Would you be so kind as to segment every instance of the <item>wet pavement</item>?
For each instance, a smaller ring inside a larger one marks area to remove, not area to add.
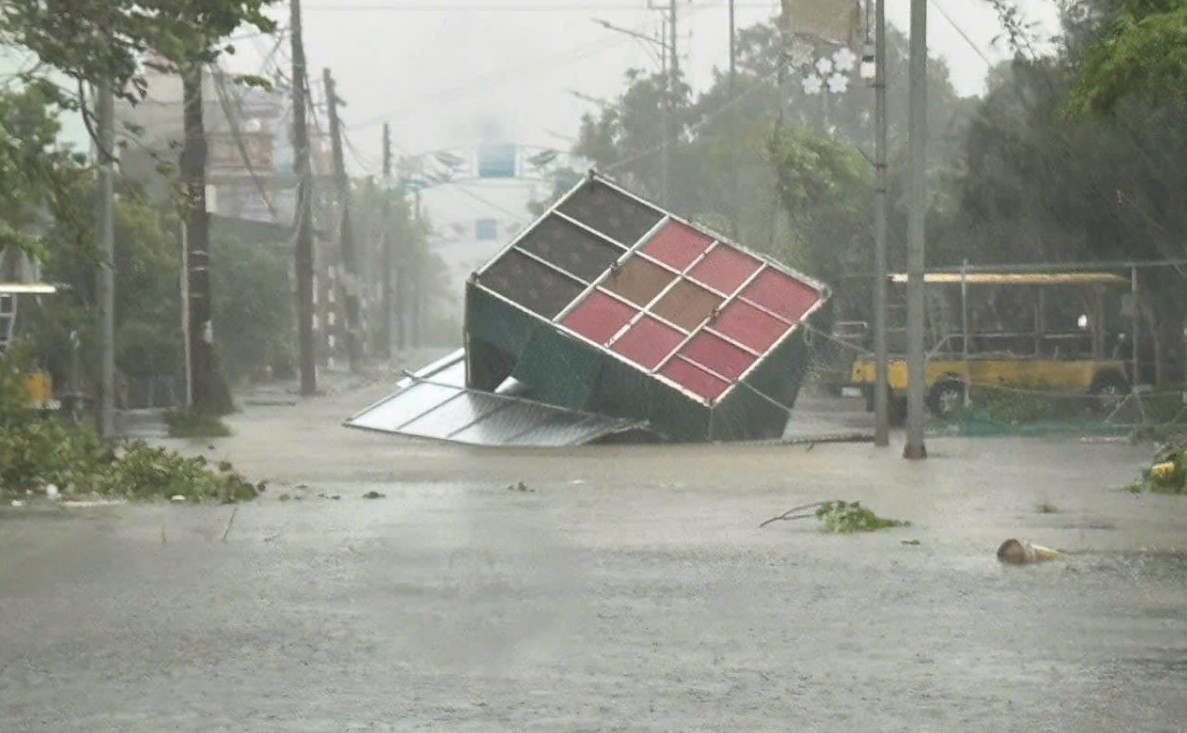
[[[0,511],[0,731],[675,731],[1182,731],[1187,705],[1187,499],[1119,492],[1148,461],[1153,446],[1023,438],[931,439],[929,461],[913,464],[868,444],[590,447],[560,450],[486,450],[403,440],[342,429],[335,424],[387,389],[371,383],[298,405],[264,399],[230,420],[234,437],[179,447],[233,460],[248,475],[274,479],[264,499],[238,508],[153,505],[65,510],[47,507]],[[882,515],[911,520],[912,526],[864,536],[824,536],[811,521],[757,524],[797,504],[829,498],[859,499]],[[1019,568],[998,566],[993,550],[1010,535],[1065,549],[1067,556],[1046,565]],[[859,427],[860,417],[842,403],[802,417],[823,427]]]

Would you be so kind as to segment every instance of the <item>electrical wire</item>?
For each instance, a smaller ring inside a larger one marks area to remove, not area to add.
[[[986,64],[991,69],[995,64],[989,59],[987,55],[972,39],[966,32],[936,0],[928,0],[931,5],[965,41],[972,49]]]
[[[225,73],[216,65],[212,65],[211,70],[215,87],[216,95],[235,142],[236,147],[254,185],[265,204],[272,219],[276,221],[278,212],[271,199],[264,183],[255,169],[251,161],[239,127],[236,115],[232,113],[230,95],[226,87]],[[242,105],[236,103],[237,111],[242,114]]]

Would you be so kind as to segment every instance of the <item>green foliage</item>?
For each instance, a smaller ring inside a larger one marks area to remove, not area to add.
[[[860,502],[847,502],[840,499],[823,503],[816,509],[815,516],[823,522],[822,530],[830,533],[845,534],[877,531],[883,529],[910,525],[905,521],[879,517],[873,511],[861,506]]]
[[[737,77],[718,70],[710,87],[697,94],[683,85],[671,92],[663,76],[631,70],[622,93],[598,112],[584,115],[575,153],[595,163],[598,168],[656,199],[661,196],[665,124],[670,164],[667,199],[659,202],[751,247],[798,266],[833,285],[838,310],[845,320],[872,320],[871,301],[864,285],[850,294],[836,278],[871,272],[871,208],[873,167],[863,154],[874,137],[870,88],[855,79],[843,94],[807,95],[797,73],[784,74],[786,42],[774,21],[739,29]],[[961,172],[964,135],[976,101],[958,98],[942,59],[929,61],[929,164],[933,180],[932,221],[955,208],[953,179]],[[907,38],[891,28],[888,40],[891,263],[902,262],[901,232],[905,230],[903,163],[907,125]],[[673,109],[665,122],[665,107],[670,100]],[[816,52],[824,55],[832,51],[822,45]]]
[[[44,416],[28,406],[21,391],[21,381],[28,372],[30,363],[27,355],[17,348],[0,357],[0,492],[39,491],[52,483],[67,495],[90,495],[137,500],[169,498],[180,495],[191,501],[230,503],[252,499],[265,488],[263,483],[253,484],[232,470],[231,464],[221,463],[211,467],[203,457],[188,457],[138,441],[112,445],[101,441],[89,425],[68,423],[55,417]]]
[[[998,423],[1022,423],[1049,420],[1083,418],[1091,414],[1090,397],[1036,385],[1033,389],[1023,391],[990,387],[975,387],[969,391],[974,417]]]
[[[1165,444],[1155,455],[1151,468],[1144,471],[1141,479],[1130,485],[1128,489],[1135,493],[1146,491],[1154,493],[1175,494],[1187,494],[1187,440],[1180,436],[1177,440]]]
[[[291,372],[295,348],[295,321],[292,307],[289,258],[278,252],[269,250],[257,243],[230,238],[213,242],[212,285],[214,293],[215,342],[220,362],[234,383],[250,377],[262,377],[269,368],[280,373]]]
[[[37,84],[18,91],[0,88],[0,250],[11,246],[40,258],[46,251],[44,236],[55,218],[77,212],[88,207],[74,197],[78,184],[83,178],[83,166],[73,152],[60,146],[56,139],[61,127],[44,85]]]
[[[872,201],[871,170],[857,151],[831,137],[802,128],[786,127],[781,134],[770,140],[770,155],[776,174],[776,183],[779,199],[790,220],[789,249],[776,254],[828,281],[862,269],[868,256],[868,212]]]
[[[203,457],[186,457],[164,448],[150,446],[139,440],[127,444],[120,450],[108,469],[95,475],[87,487],[91,492],[106,496],[117,496],[134,500],[169,499],[180,495],[188,501],[226,504],[252,500],[266,487],[263,483],[253,484],[224,463],[212,467]]]
[[[78,82],[80,95],[59,91],[58,102],[76,108],[82,107],[82,85],[109,78],[116,93],[134,102],[143,97],[146,86],[140,59],[153,56],[177,68],[211,61],[221,53],[233,50],[222,41],[243,24],[269,33],[276,24],[263,13],[272,0],[57,0],[6,0],[0,7],[0,42],[24,47],[36,54],[42,62]],[[31,80],[42,79],[40,67],[25,76]]]
[[[1127,98],[1142,97],[1160,102],[1187,97],[1187,6],[1177,0],[1127,0],[1119,13],[1088,51],[1081,66],[1080,77],[1068,100],[1067,108],[1070,113],[1111,112]]]
[[[231,431],[221,420],[219,416],[192,409],[179,408],[164,412],[164,417],[170,437],[183,438],[207,438],[224,437],[230,435]]]

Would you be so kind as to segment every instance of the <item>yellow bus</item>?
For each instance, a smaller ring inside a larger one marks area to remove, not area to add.
[[[1065,391],[1094,395],[1105,410],[1117,404],[1130,392],[1128,344],[1123,336],[1110,345],[1103,328],[1102,291],[1112,286],[1130,286],[1129,279],[1105,271],[1066,273],[928,273],[925,278],[927,284],[961,284],[961,332],[936,337],[927,352],[925,369],[926,401],[930,412],[938,417],[950,417],[964,407],[969,387],[1004,387]],[[969,327],[967,287],[974,285],[1020,286],[1081,286],[1095,292],[1097,307],[1093,319],[1081,314],[1076,330],[1046,328],[1042,296],[1035,299],[1034,328],[1029,332],[976,330]],[[907,371],[905,356],[893,353],[888,361],[888,380],[891,422],[901,422],[905,414]],[[872,353],[858,355],[851,366],[850,385],[861,390],[871,411],[876,367]],[[905,276],[893,275],[892,282],[905,282]]]

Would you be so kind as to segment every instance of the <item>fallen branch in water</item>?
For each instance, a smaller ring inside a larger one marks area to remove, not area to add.
[[[232,511],[228,520],[227,526],[222,536],[222,542],[225,543],[227,542],[227,538],[230,532],[238,510],[238,506],[235,506]]]
[[[811,503],[792,508],[783,514],[767,520],[758,526],[761,528],[775,521],[803,519],[814,517],[822,521],[824,532],[842,534],[876,531],[882,529],[909,525],[909,522],[880,517],[867,508],[861,506],[860,502],[849,502],[841,500],[832,500]],[[797,513],[813,510],[809,513]]]
[[[761,523],[758,528],[762,528],[776,521],[788,521],[816,517],[815,512],[796,515],[795,513],[819,507],[831,503],[827,501],[821,501],[794,507],[779,515],[771,518]]]

